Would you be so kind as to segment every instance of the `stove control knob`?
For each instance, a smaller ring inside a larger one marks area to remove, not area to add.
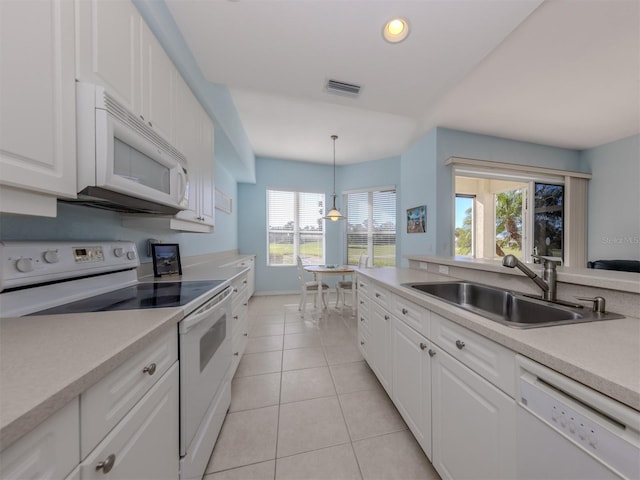
[[[118,247],[114,249],[113,254],[117,257],[119,258],[123,256],[124,254],[124,250],[122,247]]]
[[[16,269],[20,272],[25,273],[30,272],[34,270],[33,260],[30,258],[20,258],[16,263]]]
[[[48,263],[58,263],[60,259],[59,254],[57,250],[49,250],[44,253],[44,260]]]
[[[136,258],[136,253],[134,251],[131,251],[127,252],[127,259],[131,260],[135,260]]]

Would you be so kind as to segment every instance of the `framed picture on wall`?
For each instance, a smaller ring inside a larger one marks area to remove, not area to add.
[[[426,233],[426,223],[427,219],[426,214],[426,205],[422,205],[414,208],[407,209],[407,233]]]
[[[153,262],[154,276],[159,277],[165,275],[182,275],[179,247],[179,244],[175,243],[155,243],[151,245],[151,249]]]

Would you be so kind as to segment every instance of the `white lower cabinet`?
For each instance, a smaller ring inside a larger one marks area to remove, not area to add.
[[[486,479],[514,479],[516,474],[515,465],[516,452],[515,445],[516,405],[515,401],[458,361],[439,348],[434,347],[436,354],[433,358],[432,367],[433,465],[443,479],[481,478]]]
[[[393,400],[397,408],[418,442],[431,461],[432,458],[431,417],[431,356],[435,351],[427,339],[399,320],[394,319],[393,328]]]
[[[4,480],[45,479],[64,479],[79,462],[79,409],[78,398],[75,399],[35,428],[0,453],[0,478]]]
[[[392,375],[393,371],[392,354],[392,319],[391,315],[377,304],[372,303],[370,313],[370,324],[371,334],[369,339],[370,345],[369,351],[371,361],[369,363],[376,374],[380,382],[390,396],[392,396]]]
[[[385,289],[381,284],[367,279],[366,288],[358,292],[358,345],[364,357],[389,395],[421,447],[443,479],[515,479],[516,439],[515,364],[514,352],[445,318]],[[394,299],[388,307],[388,299]]]
[[[80,478],[84,480],[89,479],[169,479],[176,480],[179,475],[179,407],[178,362],[171,367],[89,455],[80,465]]]

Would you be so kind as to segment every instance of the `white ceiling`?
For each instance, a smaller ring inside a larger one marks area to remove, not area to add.
[[[336,147],[338,165],[399,155],[434,126],[443,127],[575,149],[590,148],[640,132],[640,1],[634,0],[507,0],[167,0],[168,6],[207,80],[228,86],[255,155],[304,161],[332,163],[332,133],[339,136]],[[383,23],[396,15],[408,19],[412,32],[403,43],[392,45],[382,40]],[[358,98],[331,95],[323,88],[328,78],[363,86]]]

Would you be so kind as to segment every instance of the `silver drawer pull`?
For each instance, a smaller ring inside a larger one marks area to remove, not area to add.
[[[460,340],[456,340],[455,344],[458,349],[463,349],[465,346],[465,342],[464,342]]]
[[[234,355],[235,356],[239,356],[239,352],[234,352],[233,356]]]
[[[387,321],[388,321],[390,317],[388,315],[384,315],[384,319]]]
[[[375,294],[376,298],[380,298],[382,296],[378,293]]]
[[[244,337],[248,336],[248,334],[246,331],[244,334],[243,332],[243,336],[246,336]]]
[[[421,350],[425,350],[427,347],[428,346],[424,343],[422,341],[419,345]]]
[[[364,301],[362,300],[361,300],[358,302],[362,305],[364,305]]]
[[[428,353],[430,356],[430,357],[434,357],[436,355],[436,351],[432,349],[430,349],[429,348]]]
[[[402,308],[402,312],[405,316],[408,312],[408,310],[404,308]]]
[[[360,341],[360,345],[364,346],[365,344],[365,342],[364,341]]]
[[[156,370],[156,365],[155,363],[151,363],[151,364],[143,368],[143,373],[147,373],[151,376],[154,375],[154,374]]]
[[[364,317],[360,317],[360,321],[363,322],[365,321]]]
[[[103,474],[106,474],[110,472],[113,467],[114,466],[116,457],[115,454],[110,454],[106,459],[106,460],[100,462],[95,466],[96,471],[101,470],[102,470]]]

